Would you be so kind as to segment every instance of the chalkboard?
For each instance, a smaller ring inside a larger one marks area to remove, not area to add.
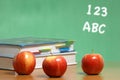
[[[120,20],[119,16],[120,12],[119,5],[120,0],[0,0],[0,38],[6,38],[25,37],[32,36],[46,38],[59,38],[72,39],[76,41],[75,46],[77,53],[78,51],[77,57],[77,61],[80,61],[83,55],[87,53],[90,53],[93,48],[97,54],[98,53],[99,53],[103,55],[105,60],[108,61],[113,60],[117,61],[120,60],[119,55],[120,57],[119,49],[120,51],[120,35],[119,37],[120,31],[119,33],[120,26],[119,22]]]

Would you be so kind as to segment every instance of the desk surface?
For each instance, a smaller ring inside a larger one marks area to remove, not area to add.
[[[119,76],[120,70],[120,62],[116,63],[118,62],[112,62],[108,63],[105,63],[105,66],[102,72],[100,73],[102,74],[96,75],[87,75],[83,73],[81,68],[79,64],[77,65],[68,66],[66,73],[61,77],[59,78],[50,78],[47,76],[45,74],[42,70],[43,69],[35,69],[31,75],[18,75],[13,71],[4,70],[0,70],[0,80],[116,80],[114,79],[119,80],[120,78],[120,74]]]

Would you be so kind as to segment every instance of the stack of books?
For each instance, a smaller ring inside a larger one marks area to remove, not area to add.
[[[0,42],[0,69],[6,69],[13,70],[12,61],[15,55],[16,55],[20,52],[25,51],[29,51],[33,52],[34,56],[35,54],[36,60],[36,64],[35,68],[42,68],[42,62],[46,56],[47,56],[51,55],[51,52],[53,56],[54,55],[58,56],[59,55],[63,56],[66,60],[68,65],[71,65],[76,64],[76,52],[74,48],[74,41],[72,40],[59,39],[49,38],[41,38],[31,37],[27,37],[25,38],[19,38],[5,39],[1,39]]]

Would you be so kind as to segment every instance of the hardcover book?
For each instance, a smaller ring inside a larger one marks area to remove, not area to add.
[[[0,57],[0,69],[9,70],[13,70],[13,64],[12,66],[13,58],[14,57],[8,56],[6,57]],[[72,65],[77,64],[76,61],[76,52],[66,52],[64,53],[60,54],[62,53],[57,54],[53,54],[56,56],[60,55],[64,57],[66,59],[67,63],[67,65]],[[36,64],[35,69],[42,68],[42,63],[46,56],[52,55],[50,54],[46,55],[42,56],[44,55],[36,55]]]
[[[59,39],[49,38],[42,38],[30,37],[27,37],[23,38],[19,38],[5,39],[1,39],[0,42],[0,56],[6,57],[9,56],[13,57],[14,56],[19,52],[24,51],[30,51],[37,55],[43,55],[52,53],[53,54],[57,54],[61,53],[74,51],[74,41],[72,40]]]

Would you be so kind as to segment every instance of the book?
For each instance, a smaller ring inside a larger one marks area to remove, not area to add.
[[[12,63],[13,63],[13,57],[9,56],[5,57],[0,56],[0,69],[9,70],[14,70]],[[62,56],[66,59],[67,63],[67,65],[72,65],[77,64],[76,61],[76,52],[63,52],[65,53],[53,54],[56,56],[61,55]],[[42,63],[46,56],[52,55],[50,54],[46,55],[36,55],[36,64],[35,69],[42,68]]]
[[[13,57],[14,56],[19,52],[24,51],[30,51],[34,53],[35,54],[40,54],[42,55],[51,53],[54,54],[68,52],[75,51],[74,48],[74,41],[72,40],[59,39],[49,38],[43,38],[29,37],[26,37],[22,38],[17,38],[5,39],[1,39],[0,42],[0,56],[6,57],[9,56]]]

